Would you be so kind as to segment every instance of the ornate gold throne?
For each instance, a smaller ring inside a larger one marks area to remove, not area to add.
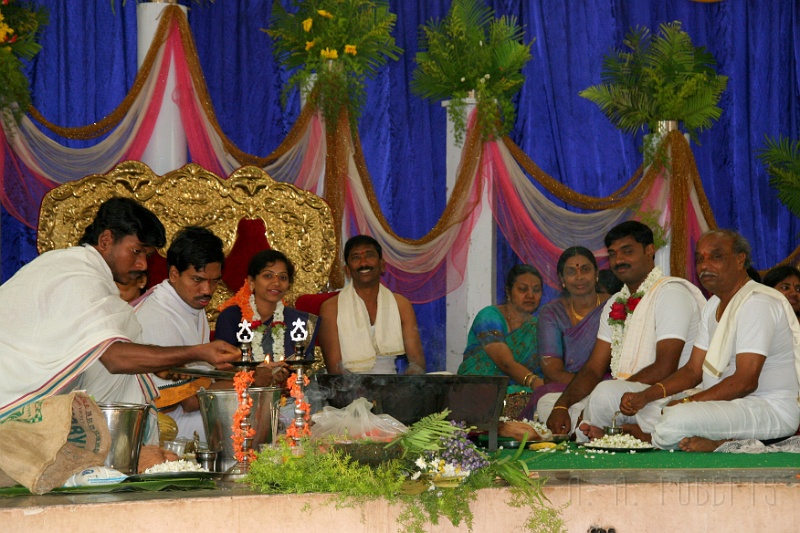
[[[222,239],[227,257],[223,277],[230,289],[221,284],[209,309],[209,317],[213,325],[217,317],[216,307],[242,285],[249,256],[240,259],[245,269],[232,277],[229,271],[232,250],[241,248],[237,238],[246,241],[253,236],[237,235],[241,220],[262,220],[265,244],[286,254],[296,267],[295,282],[286,297],[287,303],[292,304],[298,295],[318,292],[327,285],[330,271],[336,256],[336,240],[331,209],[320,197],[289,184],[276,182],[262,169],[255,167],[241,167],[224,180],[196,164],[190,164],[159,177],[145,164],[129,160],[120,164],[106,174],[93,175],[62,185],[46,194],[41,206],[37,244],[39,252],[76,245],[102,202],[114,196],[132,197],[153,211],[165,225],[168,244],[176,231],[187,225],[206,226]],[[162,279],[152,279],[152,262],[150,284],[158,283]],[[166,256],[166,248],[158,251],[162,258]]]

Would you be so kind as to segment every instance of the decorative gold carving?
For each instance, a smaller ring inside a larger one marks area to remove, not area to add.
[[[102,202],[113,196],[132,197],[153,211],[164,224],[169,243],[176,231],[187,225],[197,225],[209,228],[223,240],[225,253],[229,253],[235,241],[238,224],[241,219],[260,219],[265,223],[267,241],[271,247],[285,253],[296,266],[295,281],[285,300],[291,305],[299,294],[318,292],[325,287],[336,252],[336,239],[331,211],[328,205],[316,195],[289,184],[274,181],[264,170],[256,167],[241,167],[224,180],[194,163],[159,177],[146,164],[136,161],[125,161],[104,175],[94,175],[62,185],[48,193],[42,202],[37,246],[40,252],[76,245]],[[158,252],[163,256],[167,255],[164,249]]]

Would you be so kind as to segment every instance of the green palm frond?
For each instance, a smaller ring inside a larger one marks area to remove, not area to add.
[[[770,177],[770,184],[777,190],[779,199],[795,216],[800,217],[800,140],[794,141],[779,135],[778,140],[767,137],[764,148],[760,150],[757,157],[766,165],[767,172]]]
[[[464,112],[466,98],[473,93],[476,100],[478,123],[484,140],[496,138],[508,132],[513,125],[516,113],[512,100],[524,82],[521,70],[531,58],[530,49],[532,43],[524,44],[524,28],[519,26],[516,18],[505,16],[495,18],[493,10],[481,0],[454,0],[446,17],[441,20],[430,20],[420,31],[420,51],[416,56],[417,65],[410,85],[412,92],[426,99],[437,101],[451,99],[448,114],[454,124],[457,142],[461,143],[466,127]]]
[[[632,29],[622,41],[626,49],[612,51],[603,58],[600,83],[578,93],[598,105],[603,113],[621,130],[632,133],[647,126],[654,130],[659,120],[677,120],[683,122],[684,129],[697,141],[697,132],[708,129],[720,118],[722,110],[717,105],[727,85],[727,77],[716,74],[716,63],[712,54],[703,47],[694,46],[689,35],[683,30],[680,21],[660,25],[658,35],[653,36],[647,28],[639,27]]]

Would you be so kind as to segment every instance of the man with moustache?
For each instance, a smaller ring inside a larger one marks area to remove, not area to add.
[[[223,241],[207,228],[188,226],[177,232],[167,252],[168,278],[147,292],[136,308],[137,318],[142,327],[142,339],[144,343],[162,346],[184,346],[209,343],[210,330],[205,308],[209,303],[221,279],[224,262]],[[176,380],[154,377],[161,396],[155,402],[161,412],[168,412],[177,424],[179,431],[178,436],[192,438],[195,431],[202,436],[204,431],[197,398],[195,394],[201,387],[209,388],[211,380],[207,378]],[[206,363],[194,363],[186,366],[210,369],[214,368]]]
[[[0,288],[0,306],[10,311],[0,324],[0,420],[17,413],[33,401],[83,388],[98,402],[150,403],[156,392],[148,374],[195,361],[203,361],[219,368],[230,368],[228,363],[240,357],[239,349],[220,341],[182,346],[162,347],[139,344],[141,328],[130,305],[121,299],[115,282],[126,284],[143,273],[147,267],[147,257],[166,242],[164,227],[154,214],[134,200],[127,198],[112,198],[101,205],[94,220],[86,229],[79,246],[47,252],[24,267]]]
[[[405,354],[410,362],[406,374],[419,374],[425,372],[425,361],[413,306],[405,297],[393,293],[379,282],[385,268],[381,246],[374,238],[364,235],[358,235],[349,239],[344,247],[345,271],[351,281],[339,294],[325,301],[320,308],[321,325],[319,331],[319,339],[328,372],[334,374],[347,372],[379,374],[393,374],[397,372],[395,364],[396,358]]]
[[[640,412],[664,410],[654,427],[652,441],[658,448],[690,451],[713,451],[724,441],[734,439],[775,439],[795,434],[800,423],[798,400],[800,369],[800,330],[791,305],[780,292],[751,280],[746,272],[750,262],[750,246],[740,234],[730,230],[713,230],[703,235],[697,245],[695,259],[701,282],[713,295],[702,313],[699,330],[689,362],[662,382],[665,395],[675,395],[668,401],[652,401],[661,397],[661,391],[654,391],[652,387],[638,393],[628,402],[632,405],[644,405]]]
[[[574,431],[579,441],[603,435],[602,426],[610,425],[624,392],[642,390],[665,379],[688,359],[696,332],[700,312],[705,300],[698,289],[682,278],[666,277],[654,263],[655,250],[652,230],[638,221],[626,221],[611,229],[605,238],[611,270],[625,285],[621,291],[610,298],[605,305],[595,345],[587,363],[575,376],[562,394],[545,395],[539,402],[538,409],[540,419],[546,420],[548,428],[556,435]],[[610,366],[613,380],[601,381]],[[581,413],[585,413],[585,419],[575,431]]]

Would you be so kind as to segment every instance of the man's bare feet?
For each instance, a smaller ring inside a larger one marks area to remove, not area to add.
[[[623,424],[622,426],[623,432],[629,434],[638,439],[644,442],[651,442],[651,434],[646,433],[642,430],[638,424]]]
[[[605,435],[603,429],[589,424],[583,421],[578,427],[589,439],[594,439],[601,438]]]
[[[728,441],[727,439],[719,440],[713,440],[701,437],[694,436],[692,437],[683,438],[679,443],[679,447],[686,452],[714,452],[719,446]]]

